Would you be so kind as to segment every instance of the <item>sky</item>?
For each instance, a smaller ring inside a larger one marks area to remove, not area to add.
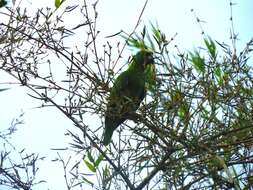
[[[19,126],[18,130],[12,137],[11,141],[19,150],[25,147],[28,152],[34,152],[47,157],[41,167],[38,178],[46,179],[48,183],[34,189],[45,189],[50,188],[51,190],[66,189],[62,182],[63,178],[62,168],[49,161],[57,156],[56,151],[49,150],[52,148],[62,148],[68,146],[69,139],[64,135],[67,129],[73,129],[72,123],[63,116],[60,112],[53,108],[36,109],[41,104],[27,95],[27,89],[17,86],[10,86],[6,85],[12,89],[0,93],[0,104],[3,109],[0,110],[0,117],[1,129],[8,127],[13,119],[24,112],[24,124]],[[230,16],[229,0],[149,0],[142,18],[142,24],[148,24],[150,21],[157,22],[161,29],[169,38],[178,33],[177,37],[173,43],[178,45],[180,49],[191,50],[203,44],[201,36],[201,30],[191,10],[192,8],[202,21],[202,26],[207,34],[217,41],[230,43],[229,34],[231,24],[229,20]],[[117,42],[120,38],[104,38],[123,30],[127,32],[131,32],[135,26],[145,1],[145,0],[104,0],[98,2],[97,6],[98,16],[97,28],[101,31],[99,39],[103,45],[108,39],[112,44]],[[235,30],[239,35],[238,48],[241,49],[245,43],[253,37],[252,21],[253,15],[253,0],[236,0],[236,4],[233,8],[233,15]],[[31,14],[37,9],[45,6],[54,7],[54,0],[45,0],[41,1],[37,0],[22,0],[22,6],[27,7]],[[66,20],[66,25],[74,25],[82,22],[82,18],[78,15],[70,15]],[[1,71],[0,80],[0,88],[4,87],[3,83],[12,79],[6,74]],[[67,0],[64,6],[78,4],[78,0]],[[77,43],[80,41],[81,35],[77,39]],[[90,125],[97,125],[93,121]],[[131,52],[126,50],[126,54]]]

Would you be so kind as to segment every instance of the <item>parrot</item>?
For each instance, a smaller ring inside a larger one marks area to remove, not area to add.
[[[116,79],[110,91],[107,106],[105,113],[105,123],[102,142],[106,147],[110,143],[114,130],[119,126],[127,119],[127,114],[135,112],[139,108],[140,104],[146,95],[146,89],[145,84],[147,81],[147,77],[145,71],[148,65],[154,65],[154,60],[152,51],[146,50],[141,50],[133,56],[130,62],[128,69],[120,74]]]

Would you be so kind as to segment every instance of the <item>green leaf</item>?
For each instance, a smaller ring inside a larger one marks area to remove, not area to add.
[[[94,164],[95,166],[96,168],[104,158],[104,157],[101,153],[96,160]]]
[[[162,41],[162,35],[159,29],[155,29],[154,27],[153,32],[153,36],[157,43],[160,44]]]
[[[94,163],[95,162],[93,157],[92,156],[90,151],[89,150],[87,155],[90,162]]]
[[[222,85],[223,84],[223,80],[221,68],[218,66],[214,69],[214,73],[219,85]]]
[[[141,50],[152,50],[154,49],[154,45],[147,30],[146,31],[146,26],[144,26],[143,31],[139,34],[141,35],[136,34],[136,33],[130,36],[126,34],[120,35],[120,36],[126,40],[128,46]]]
[[[109,172],[107,164],[103,169],[102,167],[103,172],[103,176],[107,177],[108,175],[109,177]]]
[[[143,30],[141,34],[143,39],[145,37],[146,33],[146,27],[144,25]]]
[[[92,165],[89,161],[85,160],[84,161],[86,165],[90,170],[91,171],[95,173],[96,171],[96,169],[93,164]]]
[[[216,48],[215,44],[211,38],[209,37],[207,38],[205,38],[204,41],[209,53],[210,53],[211,57],[215,59],[216,59]]]
[[[209,115],[210,112],[209,111],[204,108],[206,107],[201,106],[201,117],[206,120],[208,120],[210,116]]]
[[[220,78],[221,76],[221,70],[219,66],[217,66],[214,71],[214,74],[218,77]]]
[[[160,50],[160,47],[161,49],[163,43],[165,43],[166,39],[166,37],[161,31],[158,26],[155,27],[151,22],[151,26],[153,35],[152,35],[157,44]],[[154,48],[154,45],[153,46]]]
[[[83,181],[91,185],[92,187],[94,184],[94,183],[84,177],[82,177]]]
[[[184,111],[183,107],[179,107],[178,112],[178,117],[179,115],[180,119],[184,119],[185,113],[185,109]]]
[[[188,106],[186,102],[185,102],[181,104],[178,110],[178,116],[179,116],[181,120],[185,120],[188,112]]]
[[[55,7],[58,8],[59,8],[61,4],[61,0],[55,0]]]
[[[153,50],[155,50],[155,46],[149,34],[145,36],[147,36],[147,39],[150,45],[150,48]],[[151,27],[153,27],[152,23],[150,23],[151,25]]]
[[[253,89],[249,87],[250,88],[245,87],[241,87],[241,92],[248,96],[253,96]]]
[[[140,49],[145,49],[146,47],[144,40],[142,39],[138,36],[134,37],[136,38],[133,37],[127,38],[127,44],[132,47]]]
[[[196,51],[193,53],[189,52],[191,58],[190,60],[192,63],[195,69],[199,72],[204,73],[205,71],[205,62],[204,58],[201,58],[200,54]]]

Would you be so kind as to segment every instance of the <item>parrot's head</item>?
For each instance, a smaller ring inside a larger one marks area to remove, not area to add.
[[[135,57],[136,57],[137,62],[143,64],[141,65],[145,66],[149,64],[154,64],[154,62],[153,53],[151,51],[147,51],[141,50],[143,51],[139,51],[136,55]]]
[[[147,68],[148,65],[153,65],[154,63],[153,53],[150,51],[144,50],[139,51],[136,55],[133,56],[134,63],[134,66],[143,71]]]

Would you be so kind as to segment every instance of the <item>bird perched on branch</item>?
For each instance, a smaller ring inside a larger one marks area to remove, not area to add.
[[[109,98],[105,115],[105,124],[102,143],[107,146],[110,143],[114,130],[120,125],[127,119],[127,115],[136,111],[139,107],[146,94],[146,89],[145,85],[148,81],[149,75],[146,71],[149,66],[154,66],[153,52],[146,50],[140,50],[137,54],[133,56],[130,62],[128,69],[122,73],[117,77],[111,90]]]

